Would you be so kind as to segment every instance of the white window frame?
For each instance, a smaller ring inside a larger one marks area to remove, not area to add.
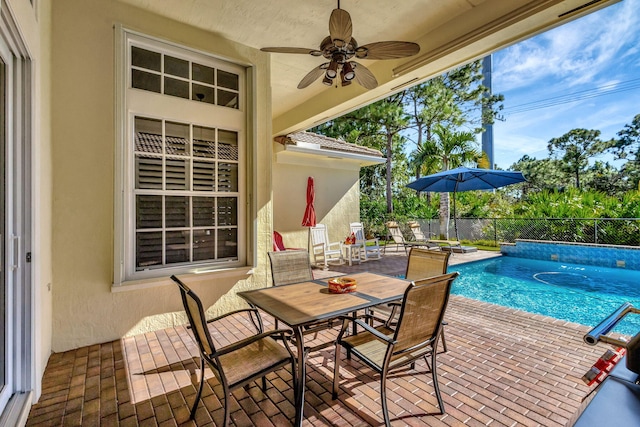
[[[248,121],[247,70],[244,66],[220,59],[208,54],[132,31],[118,25],[116,29],[116,128],[114,226],[114,287],[155,278],[165,278],[172,274],[196,273],[230,269],[247,266],[248,238],[248,197],[247,182],[248,170],[247,153],[249,148],[247,126]],[[172,121],[233,131],[238,133],[239,166],[238,177],[237,260],[205,262],[153,268],[141,271],[135,271],[135,199],[134,191],[135,179],[133,142],[134,134],[133,128],[135,116]],[[239,78],[239,108],[235,109],[131,88],[131,77],[130,50],[132,45],[200,63],[237,74]]]

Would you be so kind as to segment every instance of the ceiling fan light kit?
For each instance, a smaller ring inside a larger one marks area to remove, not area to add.
[[[340,9],[340,4],[338,0],[338,7],[332,11],[329,22],[329,36],[324,38],[320,45],[320,50],[303,48],[285,47],[269,47],[260,49],[266,52],[283,53],[306,54],[316,57],[322,56],[329,61],[311,70],[300,82],[297,87],[301,89],[305,88],[323,75],[322,83],[331,87],[340,70],[341,86],[347,86],[354,80],[368,90],[377,87],[378,83],[374,75],[363,65],[351,59],[353,58],[375,60],[394,59],[406,57],[417,54],[421,48],[416,43],[399,41],[382,41],[359,46],[352,36],[352,23],[350,15],[346,10]]]

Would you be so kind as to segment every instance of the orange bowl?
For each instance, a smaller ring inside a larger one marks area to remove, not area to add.
[[[352,278],[346,277],[340,277],[338,278],[330,279],[328,282],[328,288],[330,293],[348,293],[356,291],[356,280]]]

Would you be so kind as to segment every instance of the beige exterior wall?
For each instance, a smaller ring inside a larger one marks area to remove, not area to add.
[[[271,118],[268,55],[221,38],[212,33],[199,30],[114,1],[96,0],[56,0],[53,4],[52,53],[53,223],[53,328],[52,349],[57,352],[185,322],[178,290],[167,278],[146,288],[112,292],[114,237],[115,96],[114,51],[115,24],[175,43],[218,55],[223,58],[254,66],[255,73],[248,78],[255,81],[255,109],[250,113],[255,127],[248,130],[248,151],[253,163],[249,180],[254,211],[247,214],[250,232],[250,265],[256,260],[256,267],[247,275],[248,270],[195,276],[186,279],[213,313],[226,311],[240,304],[236,291],[264,285],[267,279],[266,252],[271,246]]]
[[[307,180],[310,175],[314,178],[315,190],[315,209],[318,223],[326,224],[331,242],[343,241],[349,233],[349,223],[359,221],[359,173],[360,167],[357,161],[341,159],[333,159],[309,154],[283,160],[282,156],[282,146],[274,142],[276,153],[274,157],[273,178],[273,218],[274,229],[282,234],[286,247],[301,248],[308,248],[308,229],[301,225],[306,205],[306,196]]]

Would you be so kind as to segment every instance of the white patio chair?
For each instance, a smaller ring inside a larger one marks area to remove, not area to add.
[[[370,259],[381,259],[381,249],[379,243],[379,239],[366,239],[365,236],[363,224],[359,222],[355,222],[350,224],[350,228],[351,232],[355,235],[356,240],[356,244],[360,244],[364,255],[364,260],[366,261]]]
[[[312,253],[314,260],[314,264],[319,266],[318,259],[321,258],[324,265],[324,269],[328,269],[328,263],[332,260],[337,260],[339,264],[343,263],[343,257],[342,242],[329,242],[327,227],[323,224],[317,224],[316,226],[310,228],[312,248]]]

